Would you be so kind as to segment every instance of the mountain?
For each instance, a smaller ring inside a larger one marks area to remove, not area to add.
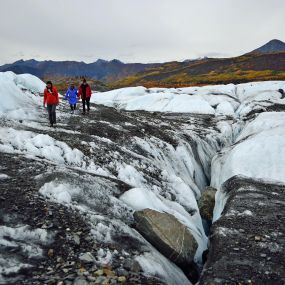
[[[237,57],[229,58],[205,58],[194,60],[188,60],[181,62],[176,61],[164,63],[157,67],[154,67],[117,81],[112,83],[113,88],[142,85],[148,87],[176,87],[211,84],[240,83],[267,80],[285,80],[285,43],[278,40],[272,40],[263,46],[249,53]]]
[[[252,53],[268,53],[281,52],[285,52],[285,43],[279,40],[275,39],[273,40],[272,40],[267,43],[259,48],[256,49],[251,52]]]
[[[51,77],[71,77],[84,76],[95,79],[103,81],[110,81],[119,79],[147,69],[148,68],[157,66],[157,64],[128,63],[124,63],[116,59],[109,61],[104,60],[100,59],[93,63],[88,64],[83,62],[69,61],[37,61],[32,59],[30,60],[20,60],[15,62],[11,64],[7,64],[0,67],[0,71],[4,72],[7,71],[12,71],[18,74],[26,73],[30,73],[37,76],[42,78]]]
[[[186,60],[182,62],[175,61],[171,62],[146,64],[140,63],[124,63],[116,59],[109,61],[99,59],[95,62],[87,64],[88,63],[73,61],[37,61],[33,59],[29,60],[20,60],[13,63],[4,65],[0,67],[0,71],[12,71],[17,74],[30,73],[44,79],[51,79],[60,84],[64,90],[68,86],[63,82],[75,80],[74,78],[83,76],[88,77],[90,81],[93,80],[101,81],[102,89],[125,87],[142,85],[148,87],[156,86],[159,87],[170,87],[189,86],[205,84],[239,83],[252,81],[269,80],[285,80],[285,43],[275,39],[249,53],[237,57],[229,58],[209,58],[205,57],[194,60]]]

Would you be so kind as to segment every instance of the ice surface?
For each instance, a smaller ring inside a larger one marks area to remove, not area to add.
[[[274,93],[280,89],[281,89],[285,90],[285,82],[283,81],[266,81],[262,82],[255,82],[240,84],[236,86],[236,94],[240,101],[244,101],[249,99],[254,100],[263,97],[263,99],[268,98],[272,98],[270,97],[274,94],[271,93],[277,94],[278,93]],[[279,92],[278,98],[282,96]],[[266,95],[266,97],[264,97],[264,92]]]
[[[137,257],[136,258],[142,268],[143,268],[146,275],[153,276],[158,276],[167,282],[167,284],[172,285],[190,285],[192,284],[181,271],[178,267],[166,259],[161,256],[156,250],[153,250],[153,251],[146,253]]]
[[[43,92],[45,85],[41,80],[34,76],[27,74],[17,75],[12,72],[0,72],[0,116],[5,116],[9,118],[16,119],[27,119],[31,120],[37,118],[38,114],[37,108],[41,103],[41,98],[36,94]]]
[[[47,245],[52,242],[54,235],[50,231],[49,233],[44,229],[32,229],[26,225],[19,225],[15,227],[0,226],[0,246],[4,253],[6,247],[10,249],[16,250],[13,255],[9,254],[4,257],[0,255],[0,284],[6,284],[5,279],[5,275],[10,274],[17,274],[21,269],[26,268],[33,267],[28,263],[23,262],[23,257],[27,258],[36,259],[40,258],[43,254],[43,247]]]
[[[223,150],[223,152],[215,157],[212,162],[212,174],[211,185],[220,190],[216,195],[216,203],[214,213],[214,220],[218,219],[222,211],[226,201],[226,196],[221,189],[221,185],[228,179],[235,175],[240,175],[256,179],[260,179],[268,181],[275,181],[285,183],[285,174],[284,170],[285,156],[285,112],[273,113],[269,112],[260,114],[251,122],[247,124],[236,140],[237,143]]]
[[[234,84],[197,87],[177,88],[172,88],[168,89],[164,88],[153,88],[147,89],[143,87],[136,87],[124,88],[101,93],[100,92],[94,93],[91,100],[95,103],[128,110],[140,110],[166,112],[209,114],[226,115],[233,116],[235,112],[239,115],[245,115],[256,107],[256,102],[261,102],[270,101],[281,102],[281,94],[277,91],[281,89],[285,90],[285,85],[284,81],[268,81],[266,82],[258,82],[234,85]],[[212,107],[217,107],[215,111]]]
[[[268,130],[265,130],[237,144],[233,147],[229,149],[220,156],[214,158],[212,166],[213,171],[212,174],[212,180],[211,184],[215,187],[219,188],[226,180],[235,175],[241,175],[253,178],[266,180],[270,181],[275,180],[285,183],[285,174],[283,168],[285,161],[285,125]]]
[[[94,93],[91,100],[95,103],[120,108],[131,111],[138,110],[168,112],[193,113],[208,114],[214,114],[215,112],[208,102],[201,97],[196,97],[190,96],[186,94],[174,94],[170,92],[164,92],[152,93],[146,92],[146,89],[142,87],[134,87],[130,88],[126,88],[102,93]]]
[[[37,134],[29,131],[24,131],[16,130],[12,128],[0,128],[0,151],[4,152],[13,153],[22,153],[36,157],[41,157],[54,162],[64,164],[68,164],[78,166],[83,166],[83,153],[76,149],[71,149],[66,143],[58,141],[54,139],[48,135],[41,134]]]
[[[146,181],[140,172],[138,172],[132,165],[128,165],[122,164],[124,165],[120,165],[118,171],[118,178],[123,181],[127,183],[132,186],[144,186],[146,183]]]
[[[54,201],[58,202],[59,203],[71,203],[73,194],[74,195],[80,193],[80,189],[69,184],[58,184],[53,181],[48,183],[47,183],[42,186],[39,191],[41,194],[49,198]]]
[[[285,126],[285,112],[266,112],[258,115],[256,119],[248,123],[237,138],[236,141],[241,141],[241,140],[253,135],[257,134],[266,130],[269,130],[278,127]]]
[[[234,116],[235,112],[233,106],[229,102],[225,101],[223,102],[222,102],[217,106],[216,111],[217,114],[222,115]]]

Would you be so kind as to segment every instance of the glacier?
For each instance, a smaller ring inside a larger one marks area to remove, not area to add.
[[[180,269],[160,253],[133,228],[133,211],[148,208],[174,215],[192,233],[199,245],[195,257],[196,263],[202,268],[202,254],[207,249],[208,238],[205,233],[197,202],[206,186],[210,185],[217,188],[214,221],[219,219],[227,202],[228,196],[223,187],[224,182],[236,175],[284,184],[285,175],[283,166],[285,162],[284,111],[285,101],[278,89],[285,89],[285,82],[279,81],[180,88],[157,88],[131,87],[100,93],[95,91],[92,96],[92,113],[83,119],[78,113],[71,117],[66,101],[61,102],[58,109],[58,125],[56,129],[49,128],[45,111],[42,106],[41,94],[45,85],[41,80],[31,75],[17,75],[7,71],[0,74],[0,152],[1,160],[0,177],[1,189],[5,190],[3,196],[16,195],[15,203],[21,204],[18,199],[25,201],[30,197],[47,208],[61,209],[66,217],[76,217],[88,235],[84,236],[74,233],[65,232],[51,220],[51,224],[37,224],[24,217],[31,211],[29,204],[22,212],[13,212],[13,204],[0,199],[1,227],[25,229],[31,227],[31,234],[44,230],[49,233],[43,242],[30,241],[39,247],[38,256],[0,254],[0,258],[14,265],[12,274],[0,261],[0,283],[21,280],[25,285],[40,282],[39,276],[46,270],[36,265],[38,260],[46,265],[47,247],[52,247],[56,234],[62,236],[68,246],[72,247],[74,236],[79,236],[80,241],[88,238],[84,243],[99,243],[101,248],[94,249],[94,259],[98,268],[107,264],[119,268],[123,260],[131,258],[140,264],[142,273],[137,273],[146,285],[155,277],[162,284],[192,284]],[[76,261],[82,252],[77,246],[72,254],[67,251],[63,253],[70,262]],[[68,272],[56,273],[54,260],[50,265],[50,276],[63,278]],[[7,252],[9,247],[7,236],[0,235],[0,240]],[[20,179],[25,181],[25,187],[19,184],[15,189],[12,182]],[[14,237],[13,243],[21,247],[22,241]],[[74,223],[66,218],[66,223],[75,228]]]

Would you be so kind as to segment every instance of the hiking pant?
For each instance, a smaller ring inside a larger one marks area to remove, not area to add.
[[[72,111],[76,110],[76,104],[70,104],[70,107]]]
[[[56,105],[49,105],[48,103],[47,108],[48,113],[49,117],[49,120],[51,125],[56,124]]]
[[[90,107],[90,97],[86,97],[88,98],[82,99],[83,107],[83,111],[85,114],[85,103],[87,106],[87,110],[89,113]]]

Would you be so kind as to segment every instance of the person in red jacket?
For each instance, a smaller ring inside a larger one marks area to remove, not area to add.
[[[92,93],[90,85],[87,83],[85,78],[84,77],[83,81],[78,90],[78,97],[81,97],[83,105],[83,113],[81,114],[85,114],[85,105],[87,105],[87,113],[89,113],[90,109],[90,100]]]
[[[57,89],[53,85],[51,81],[47,81],[46,83],[46,87],[44,91],[44,104],[43,102],[44,107],[47,106],[48,115],[49,115],[50,126],[53,127],[56,122],[56,107],[59,103],[59,98]]]

